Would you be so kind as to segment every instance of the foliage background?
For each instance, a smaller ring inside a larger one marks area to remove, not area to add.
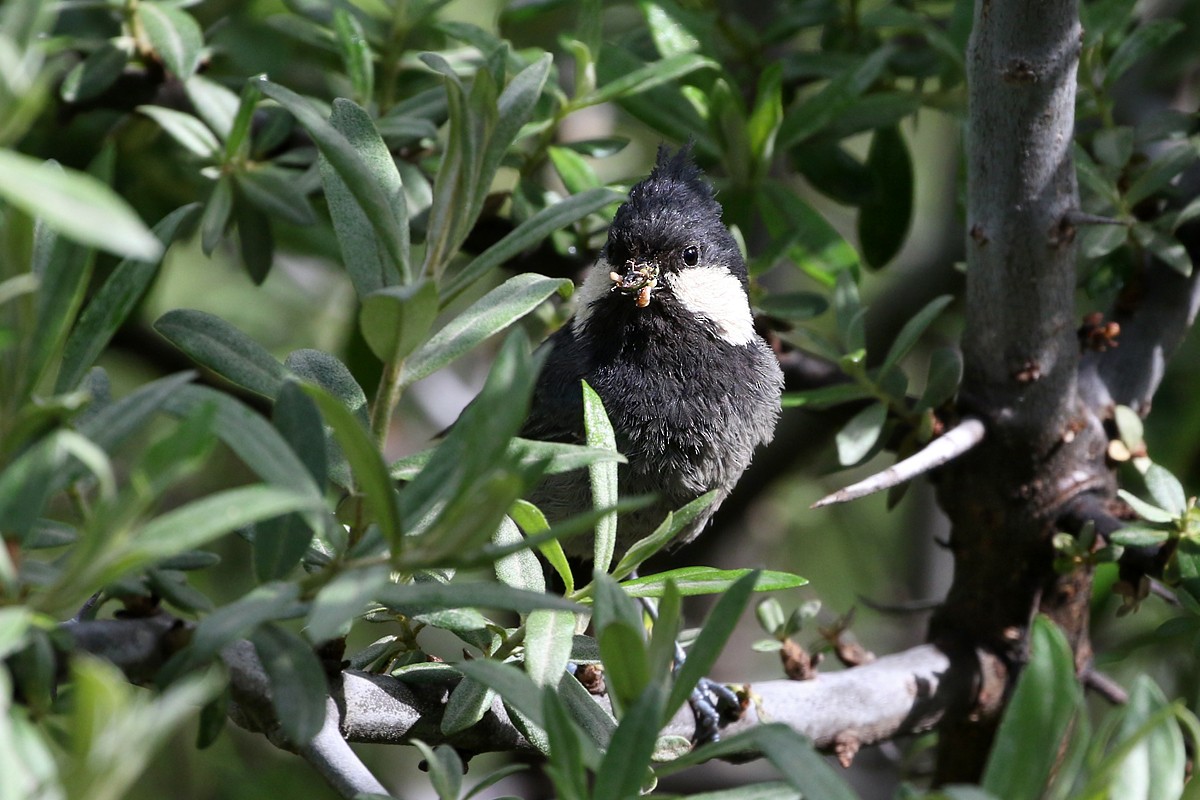
[[[882,497],[818,511],[806,510],[821,495],[888,462],[882,454],[847,473],[839,470],[832,435],[847,417],[792,409],[780,430],[786,444],[762,457],[746,481],[745,502],[730,502],[711,531],[669,563],[767,567],[806,575],[812,584],[780,597],[788,608],[819,597],[825,624],[857,607],[852,629],[860,642],[880,654],[923,641],[925,616],[874,611],[862,599],[890,605],[941,597],[948,582],[949,561],[935,542],[945,531],[927,488],[919,486],[890,514]],[[159,337],[151,325],[166,312],[182,307],[207,310],[227,320],[280,358],[299,348],[319,348],[345,359],[370,398],[380,377],[379,364],[359,332],[355,296],[318,194],[312,197],[319,225],[270,215],[276,253],[270,275],[256,288],[232,239],[205,255],[198,236],[173,246],[148,294],[97,363],[109,372],[114,397],[193,363]],[[904,322],[935,296],[961,288],[962,231],[960,98],[949,80],[944,94],[934,93],[898,126],[912,153],[913,199],[911,226],[894,199],[886,195],[877,219],[895,218],[907,232],[896,258],[862,282],[868,352],[884,351]],[[114,188],[151,222],[209,192],[212,183],[159,125],[145,116],[55,100],[16,144],[22,152],[86,170],[107,143],[115,146]],[[205,77],[235,89],[247,77],[265,72],[276,83],[325,100],[357,91],[336,49],[320,42],[285,2],[207,0],[185,7],[205,31]],[[212,748],[198,752],[188,726],[173,736],[129,796],[184,797],[333,796],[298,760],[231,726]],[[1133,617],[1114,618],[1117,599],[1099,590],[1094,604],[1096,640],[1105,668],[1125,684],[1142,671],[1153,674],[1168,696],[1200,701],[1192,640],[1154,635],[1167,612],[1149,602]],[[454,1],[435,11],[440,23],[467,22],[510,39],[514,48],[545,48],[555,53],[560,84],[570,85],[570,58],[563,40],[580,35],[574,4]],[[1200,448],[1199,361],[1193,340],[1175,360],[1146,426],[1153,458],[1195,486]],[[418,451],[481,387],[495,348],[487,348],[413,387],[402,401],[388,440],[388,460]],[[1131,120],[1152,104],[1195,109],[1196,52],[1185,34],[1151,53],[1110,90],[1119,115]],[[561,121],[561,141],[626,136],[630,144],[612,157],[588,161],[601,183],[629,184],[646,172],[663,135],[611,103],[587,109]],[[786,3],[790,13],[838,21],[797,30],[791,52],[839,54],[847,18],[891,9],[890,4]],[[220,605],[246,594],[256,583],[243,542],[230,538],[212,545],[222,564],[194,575],[194,585]],[[65,53],[91,50],[116,33],[110,7],[65,3],[56,41]],[[170,490],[167,506],[253,480],[241,462],[224,448],[216,448],[195,475]],[[862,754],[851,777],[866,797],[890,797],[901,765],[920,768],[920,759],[890,746]],[[713,672],[716,678],[748,680],[778,676],[777,656],[750,649],[757,635],[748,619]],[[742,231],[753,255],[771,239],[735,181],[737,167],[727,154],[706,164],[733,215],[748,222]],[[361,747],[380,779],[415,798],[428,791],[411,748]],[[795,175],[794,165],[783,156],[766,160],[849,241],[858,243],[855,208],[836,202]],[[647,16],[657,4],[614,4],[604,12],[604,37],[647,44]],[[521,268],[571,277],[583,260],[572,258],[570,237],[562,236]],[[763,278],[772,293],[812,291],[830,295],[819,274],[784,267]],[[935,347],[955,342],[960,321],[945,314],[907,363],[921,376]],[[463,54],[446,27],[420,26],[404,50]],[[1182,2],[1138,7],[1146,15],[1200,23],[1200,3]],[[963,4],[917,3],[916,10],[953,34]],[[765,766],[714,766],[715,777],[695,778],[699,786],[743,782]],[[872,142],[868,126],[843,141],[846,151],[866,159]],[[553,319],[544,311],[523,324],[537,337]],[[562,187],[562,175],[543,163],[537,176],[549,186]],[[812,320],[811,328],[832,336],[836,323],[829,313]],[[763,54],[751,54],[743,74],[761,75]],[[116,261],[102,255],[93,282],[97,286]],[[773,21],[765,12],[750,23],[766,30]],[[363,2],[368,14],[384,14],[383,5]],[[1081,291],[1080,312],[1097,304]],[[697,603],[688,618],[701,619],[705,606]],[[312,173],[295,186],[315,187]]]

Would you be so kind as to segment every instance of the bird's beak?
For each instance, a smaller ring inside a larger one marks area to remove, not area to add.
[[[657,263],[651,262],[638,262],[631,260],[626,262],[624,273],[610,272],[609,276],[613,283],[612,290],[636,296],[636,303],[639,308],[644,308],[649,304],[651,292],[656,287],[659,272]]]

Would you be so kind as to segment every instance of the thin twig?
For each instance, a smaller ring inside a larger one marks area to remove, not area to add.
[[[1081,674],[1081,679],[1085,687],[1107,700],[1114,705],[1124,705],[1129,701],[1128,692],[1110,676],[1089,667]]]
[[[983,421],[974,417],[966,417],[956,426],[928,444],[924,449],[882,471],[820,499],[810,507],[814,509],[834,504],[848,502],[881,491],[889,489],[939,467],[964,454],[983,441],[986,431]]]

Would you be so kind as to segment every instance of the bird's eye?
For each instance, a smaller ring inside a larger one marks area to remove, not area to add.
[[[699,259],[699,250],[695,245],[685,247],[682,252],[683,261],[688,266],[697,266]]]

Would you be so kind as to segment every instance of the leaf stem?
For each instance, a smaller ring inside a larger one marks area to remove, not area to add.
[[[370,426],[374,439],[381,453],[386,449],[391,418],[402,394],[401,376],[404,359],[398,359],[385,363],[371,411]]]

